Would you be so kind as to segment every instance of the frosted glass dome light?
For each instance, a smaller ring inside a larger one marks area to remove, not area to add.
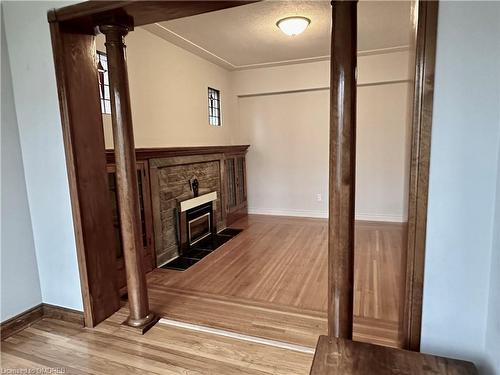
[[[279,20],[276,24],[281,30],[285,34],[290,36],[294,36],[300,34],[305,31],[311,22],[309,18],[298,16],[292,16],[294,17],[289,17]]]

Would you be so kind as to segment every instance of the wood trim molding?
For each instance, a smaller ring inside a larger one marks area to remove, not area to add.
[[[43,317],[43,304],[40,304],[23,312],[5,321],[0,324],[0,336],[2,341],[5,339],[35,323]]]
[[[60,320],[84,325],[84,321],[83,312],[53,305],[42,303],[19,314],[5,321],[0,324],[0,336],[2,341],[18,332],[19,332],[27,328],[41,319],[48,318]]]
[[[246,152],[250,145],[229,145],[227,146],[199,146],[177,147],[153,148],[136,148],[136,160],[147,160],[155,158],[167,158],[185,156],[205,155],[214,154],[225,154]],[[107,163],[114,163],[114,149],[106,149],[106,155]]]
[[[83,312],[76,310],[59,306],[48,304],[42,303],[43,311],[43,318],[47,318],[59,320],[67,322],[75,323],[79,324],[83,326],[84,324],[84,319]]]
[[[181,165],[190,164],[202,163],[206,162],[215,161],[221,162],[224,158],[224,154],[220,153],[210,153],[208,154],[199,154],[186,156],[182,156],[154,158],[149,161],[150,168],[162,168]]]
[[[116,279],[115,274],[114,234],[111,205],[106,167],[104,139],[102,128],[102,118],[99,100],[97,69],[95,62],[95,36],[69,32],[58,23],[51,23],[50,26],[57,84],[70,193],[81,287],[86,326],[92,327],[105,319],[119,309],[119,295],[114,284]]]
[[[69,26],[74,30],[91,35],[95,34],[95,28],[107,20],[118,16],[122,19],[127,19],[132,21],[134,26],[138,26],[176,19],[253,3],[261,0],[247,1],[249,0],[224,1],[211,0],[203,1],[138,1],[88,1],[51,10],[48,14],[48,18],[49,22],[56,22]]]
[[[418,7],[418,18],[415,37],[415,85],[413,103],[412,134],[410,177],[409,208],[407,248],[407,252],[404,257],[406,265],[406,277],[403,319],[403,335],[402,340],[403,348],[419,351],[420,347],[424,269],[429,175],[434,83],[438,6],[438,1],[420,1],[416,3]]]

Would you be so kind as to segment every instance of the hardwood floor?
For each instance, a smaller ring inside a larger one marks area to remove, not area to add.
[[[326,333],[326,221],[316,219],[251,216],[233,226],[246,228],[243,232],[218,250],[185,272],[158,269],[148,275],[150,302],[153,310],[168,318],[301,345],[314,348],[319,335]],[[1,351],[1,369],[18,368],[62,368],[68,374],[180,374],[309,374],[313,354],[289,350],[162,324],[157,324],[143,336],[132,334],[121,326],[127,315],[127,310],[124,308],[93,329],[82,328],[80,324],[45,318],[2,342]],[[358,223],[356,230],[356,250],[354,339],[392,346],[398,345],[399,266],[404,227],[400,225],[373,223]]]
[[[224,296],[231,296],[254,301],[260,301],[278,305],[291,306],[310,310],[323,311],[326,307],[327,298],[325,285],[327,280],[326,255],[327,229],[324,220],[297,218],[290,218],[252,215],[233,224],[234,228],[245,228],[243,232],[191,268],[182,272],[171,270],[156,269],[152,274],[151,284],[173,287],[184,290],[192,290]]]
[[[366,318],[378,319],[395,322],[399,320],[399,308],[402,282],[401,275],[401,256],[406,228],[404,224],[389,223],[361,222],[357,221],[355,229],[355,277],[354,316]]]
[[[305,311],[291,307],[275,305],[232,297],[227,297],[204,293],[150,285],[149,289],[151,310],[166,318],[225,330],[240,333],[301,345],[314,348],[319,335],[326,333],[326,312]]]
[[[10,369],[62,369],[53,373],[80,374],[211,374],[216,375],[253,374],[257,375],[272,374],[309,374],[313,354],[305,353],[193,331],[161,324],[157,324],[143,336],[132,334],[121,326],[127,315],[126,308],[121,310],[93,329],[84,329],[80,324],[45,318],[26,329],[6,339],[1,346],[1,363],[2,373],[29,373],[27,372],[6,372]]]
[[[327,273],[327,220],[318,219],[296,218],[251,215],[232,226],[246,229],[242,233],[186,271],[178,271],[158,269],[148,275],[148,285],[152,310],[168,318],[209,326],[312,347],[316,344],[318,336],[326,333]],[[356,340],[391,346],[399,346],[399,333],[398,310],[401,284],[400,263],[404,232],[404,224],[357,222],[356,229],[354,335]]]

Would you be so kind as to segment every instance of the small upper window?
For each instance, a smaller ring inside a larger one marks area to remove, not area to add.
[[[208,98],[209,120],[209,124],[216,126],[221,126],[221,114],[220,95],[220,91],[209,87],[208,90]]]
[[[107,59],[107,55],[101,51],[97,51],[97,62],[99,81],[99,88],[101,107],[101,112],[104,114],[111,114],[111,106],[109,85],[108,66]]]

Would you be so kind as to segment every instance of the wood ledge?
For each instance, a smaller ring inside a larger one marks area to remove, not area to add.
[[[136,148],[136,160],[141,161],[156,158],[165,158],[183,156],[218,154],[228,154],[246,152],[251,145],[227,145],[225,146],[197,146],[177,147],[155,148]],[[108,163],[114,163],[114,149],[106,149],[106,159]]]
[[[409,375],[479,375],[473,363],[465,361],[398,349],[325,336],[320,336],[316,349],[310,375],[386,375],[390,374]]]
[[[121,0],[117,1],[102,0],[98,1],[87,1],[51,10],[47,20],[50,22],[57,22],[79,32],[91,35],[95,34],[95,27],[102,23],[103,18],[113,16],[117,16],[129,18],[134,26],[138,26],[180,18],[187,17],[195,15],[253,3],[261,0],[227,0],[167,1],[163,0],[147,1],[125,1]]]

